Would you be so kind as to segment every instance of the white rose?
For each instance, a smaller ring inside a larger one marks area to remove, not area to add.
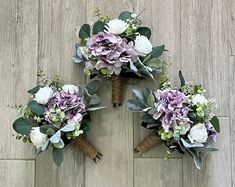
[[[208,103],[208,101],[203,95],[199,94],[195,95],[192,99],[192,102],[195,106],[197,103],[206,104]]]
[[[192,144],[193,143],[204,143],[206,142],[208,137],[208,133],[206,128],[204,124],[200,123],[196,124],[198,125],[193,126],[190,130],[188,137]]]
[[[121,34],[128,28],[128,24],[125,22],[121,20],[117,19],[112,19],[114,20],[110,20],[105,27],[109,33],[116,34]]]
[[[70,85],[64,85],[62,88],[63,91],[68,92],[72,94],[75,94],[73,93],[78,92],[79,88],[78,90],[78,86]]]
[[[47,104],[49,100],[52,96],[53,95],[53,91],[50,87],[46,86],[47,87],[40,88],[39,90],[35,95],[35,96],[34,100],[38,102],[39,104],[43,104],[43,105]]]
[[[47,141],[48,137],[47,139],[47,135],[40,132],[40,128],[38,127],[33,127],[30,133],[30,139],[34,146],[36,146],[37,149],[41,148],[43,144]]]
[[[151,52],[153,47],[151,43],[146,36],[140,35],[141,36],[137,36],[135,40],[135,44],[134,48],[139,55],[141,56],[145,56]]]

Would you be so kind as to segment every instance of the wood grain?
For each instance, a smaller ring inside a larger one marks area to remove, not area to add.
[[[127,108],[125,102],[126,99],[131,97],[131,93],[130,86],[133,81],[123,82],[123,105],[118,108],[113,108],[111,101],[111,80],[104,80],[101,89],[101,96],[103,99],[104,103],[107,108],[94,115],[90,132],[88,132],[88,136],[104,155],[104,159],[99,164],[95,165],[90,160],[86,159],[86,186],[89,187],[128,187],[133,187],[133,120],[132,113]],[[133,10],[133,1],[122,0],[108,1],[109,0],[99,1],[88,1],[88,8],[87,10],[89,23],[94,23],[94,13],[95,7],[99,6],[106,16],[107,14],[112,18],[117,17],[122,10]]]
[[[28,98],[27,90],[33,87],[36,83],[37,61],[38,33],[38,25],[37,21],[38,17],[38,3],[27,0],[22,1],[1,1],[0,10],[0,53],[0,83],[1,87],[0,100],[1,106],[0,110],[1,116],[1,126],[0,147],[0,158],[5,159],[13,158],[21,159],[26,159],[33,158],[33,147],[16,140],[13,134],[16,135],[12,128],[12,123],[19,115],[18,111],[7,106],[9,105],[13,107],[23,104],[23,105],[27,102]]]
[[[180,60],[180,10],[180,0],[168,0],[164,1],[158,0],[151,0],[143,1],[139,0],[136,1],[137,13],[145,10],[140,17],[143,21],[143,25],[150,27],[152,30],[152,44],[158,46],[164,44],[167,50],[161,59],[166,61],[170,64],[171,62],[172,64],[169,71],[170,77],[174,83],[177,85],[178,81],[176,78],[181,65]],[[141,142],[151,131],[147,130],[140,126],[140,116],[138,113],[134,115],[134,146]],[[161,144],[147,152],[141,155],[141,157],[165,157],[167,150],[165,146]],[[134,84],[138,87],[148,87],[154,90],[158,89],[158,85],[154,81],[150,80],[137,80]],[[180,157],[180,155],[175,152],[173,156]],[[135,155],[135,157],[139,157],[139,155]]]
[[[229,55],[235,55],[235,1],[231,0],[228,0],[228,41]]]
[[[1,186],[10,187],[33,187],[34,185],[34,175],[35,165],[35,161],[31,161],[15,160],[0,160],[0,166],[1,164],[0,171],[0,182]]]
[[[182,187],[182,158],[176,159],[165,160],[161,158],[135,158],[134,163],[135,167],[134,174],[134,181],[135,187]]]
[[[80,1],[79,3],[75,0],[66,1],[60,0],[40,0],[39,21],[39,68],[43,69],[49,77],[53,78],[56,74],[65,84],[84,84],[85,80],[83,72],[83,68],[76,65],[71,60],[74,50],[74,45],[77,41],[76,30],[77,26],[87,21],[86,20],[86,1]],[[41,154],[36,161],[36,186],[40,187],[43,186],[77,186],[75,187],[84,186],[84,156],[75,146],[70,146],[65,150],[64,161],[61,167],[56,167],[52,160],[51,150],[49,150]]]

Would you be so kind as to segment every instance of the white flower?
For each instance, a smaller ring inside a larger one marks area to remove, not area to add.
[[[192,127],[189,133],[188,137],[192,144],[193,143],[204,143],[206,142],[208,137],[208,133],[206,128],[204,124],[200,123],[198,123],[198,124]]]
[[[33,127],[30,133],[30,139],[34,146],[36,146],[37,149],[41,148],[43,144],[47,141],[48,137],[47,139],[47,135],[40,132],[40,128],[38,127]]]
[[[121,20],[117,19],[112,19],[114,20],[110,20],[105,27],[108,31],[109,33],[116,34],[121,34],[128,28],[128,24],[125,22]]]
[[[38,102],[39,104],[43,104],[43,105],[47,104],[49,100],[52,96],[53,95],[53,91],[50,87],[46,86],[47,87],[40,88],[39,90],[35,95],[35,96],[34,100]]]
[[[200,94],[196,94],[192,99],[192,103],[195,105],[198,103],[203,104],[207,104],[208,102],[208,101],[204,96]]]
[[[134,48],[139,55],[141,56],[145,56],[151,52],[152,51],[152,47],[153,47],[151,43],[146,36],[140,35],[141,36],[137,36],[135,40],[135,46]]]
[[[64,85],[62,88],[63,91],[68,92],[71,94],[75,94],[73,93],[78,92],[79,88],[78,90],[78,86],[70,85]]]

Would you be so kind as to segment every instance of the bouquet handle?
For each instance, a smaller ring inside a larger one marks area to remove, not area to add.
[[[86,135],[80,135],[79,137],[75,139],[75,143],[83,153],[91,159],[96,163],[101,159],[103,155],[95,148],[85,136]]]
[[[161,140],[159,136],[158,136],[156,131],[153,131],[153,132],[146,137],[145,137],[143,141],[135,147],[134,152],[140,154],[141,154],[149,150],[158,144],[161,143]]]
[[[112,102],[114,107],[118,107],[121,106],[122,102],[122,77],[119,75],[113,75],[112,78]]]

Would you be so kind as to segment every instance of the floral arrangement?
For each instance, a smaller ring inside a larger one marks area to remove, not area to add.
[[[181,88],[174,88],[168,79],[163,80],[160,85],[160,89],[153,91],[147,88],[141,89],[133,89],[133,92],[136,98],[128,100],[128,108],[135,112],[142,112],[142,126],[148,129],[154,129],[154,131],[148,136],[135,148],[135,152],[142,153],[150,149],[154,146],[163,141],[168,148],[168,156],[170,157],[171,153],[176,149],[181,153],[188,152],[193,157],[196,167],[200,169],[201,162],[204,155],[208,152],[218,150],[212,147],[216,141],[216,137],[220,130],[219,121],[217,117],[213,114],[213,110],[216,105],[214,99],[207,99],[205,96],[205,89],[200,85],[191,84],[185,81],[181,72],[179,74],[181,82]]]
[[[54,162],[59,166],[63,160],[63,150],[65,146],[73,142],[78,145],[82,152],[88,156],[96,162],[102,157],[101,153],[91,145],[84,135],[89,128],[90,112],[103,108],[101,105],[101,99],[96,94],[97,91],[100,85],[100,81],[96,80],[89,83],[84,87],[72,85],[63,85],[56,81],[51,81],[45,80],[42,85],[38,85],[32,89],[28,91],[30,94],[30,100],[27,105],[18,106],[21,116],[13,122],[13,129],[19,134],[15,137],[24,141],[22,142],[30,142],[36,147],[37,151],[36,155],[41,152],[46,150],[49,145],[52,145],[53,149],[53,156]]]
[[[160,60],[159,57],[164,53],[164,45],[160,46],[154,47],[149,40],[151,36],[151,29],[147,27],[143,27],[139,18],[140,14],[139,15],[126,11],[122,12],[117,19],[111,19],[107,16],[102,16],[97,8],[96,15],[98,19],[94,24],[92,28],[92,35],[91,32],[91,27],[88,23],[81,26],[79,33],[80,42],[76,46],[76,51],[73,60],[76,63],[84,63],[84,72],[92,78],[96,76],[108,77],[112,77],[112,97],[114,106],[120,106],[122,101],[122,90],[121,83],[122,81],[121,76],[146,78],[147,77],[154,79],[153,74],[156,72],[161,72],[165,62]]]

